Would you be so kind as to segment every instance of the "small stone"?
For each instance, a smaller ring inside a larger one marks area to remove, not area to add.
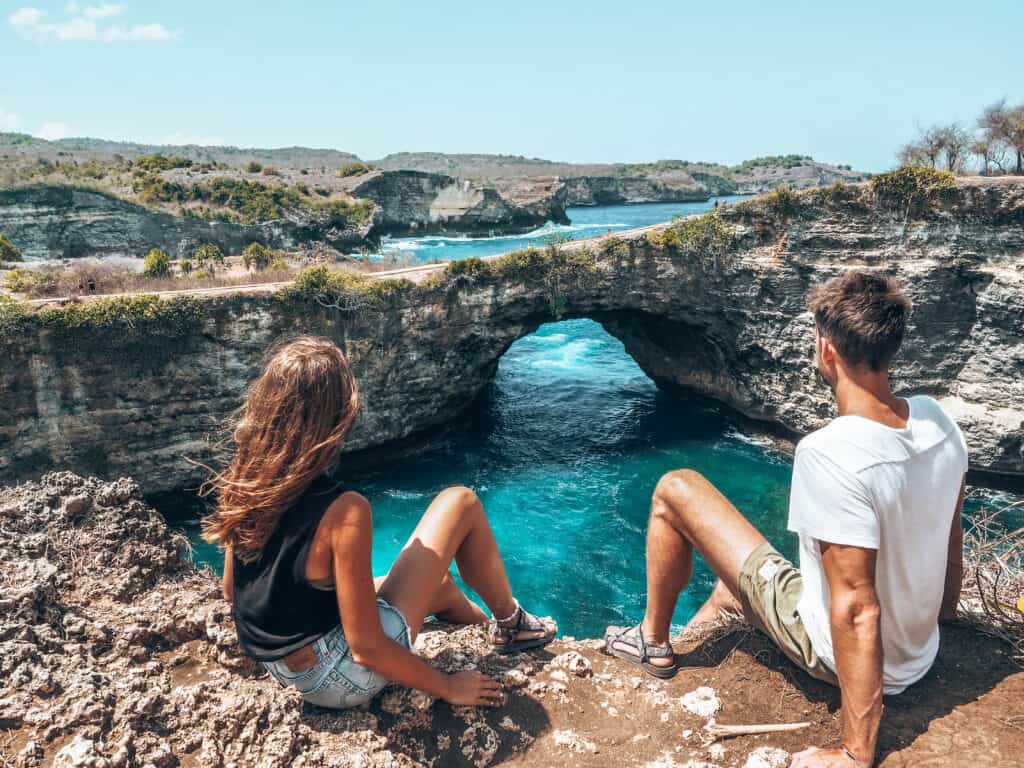
[[[721,743],[713,743],[708,749],[709,756],[714,760],[720,761],[725,758],[726,749]]]
[[[712,716],[721,709],[721,701],[713,689],[706,686],[702,686],[682,696],[679,702],[683,708],[695,715],[707,718]]]
[[[553,735],[556,745],[566,748],[578,753],[597,753],[598,749],[597,745],[571,730],[555,730]]]
[[[785,768],[789,765],[790,759],[789,753],[784,750],[767,746],[763,746],[755,749],[749,754],[743,768]]]

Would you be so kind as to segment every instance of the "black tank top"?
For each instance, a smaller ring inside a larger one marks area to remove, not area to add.
[[[249,565],[233,558],[234,577],[233,612],[241,649],[257,661],[276,661],[316,640],[341,623],[334,589],[322,589],[312,586],[305,577],[307,555],[323,515],[340,493],[337,483],[325,476],[316,479],[293,506],[282,514],[259,559]]]

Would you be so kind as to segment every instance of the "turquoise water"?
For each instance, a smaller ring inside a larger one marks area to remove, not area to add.
[[[542,326],[536,333],[515,343],[502,359],[495,380],[457,423],[442,431],[413,455],[394,459],[371,470],[350,471],[346,485],[368,496],[374,508],[374,570],[384,574],[434,495],[448,485],[467,485],[477,490],[492,521],[517,595],[530,610],[556,616],[564,633],[581,637],[601,637],[606,625],[639,620],[645,595],[644,534],[652,490],[661,474],[680,467],[693,467],[714,481],[786,556],[796,556],[796,539],[785,530],[791,463],[768,439],[754,435],[722,408],[678,400],[658,390],[616,341],[595,322],[576,320]],[[571,214],[578,236],[643,225],[708,208],[708,203],[575,209]],[[417,258],[478,256],[524,246],[531,240],[525,237],[479,241],[427,238],[414,242]],[[679,600],[674,620],[684,624],[710,592],[714,578],[699,559],[692,584]],[[186,529],[195,544],[195,559],[220,569],[220,553],[199,541],[195,505],[174,512],[172,523]],[[968,507],[1006,503],[1010,496],[986,491]]]
[[[712,207],[715,201],[735,202],[747,198],[744,196],[713,198],[710,202],[680,203],[657,203],[569,208],[566,213],[571,221],[569,225],[548,224],[531,232],[519,235],[472,238],[465,236],[439,236],[387,239],[382,244],[382,254],[391,257],[401,256],[417,262],[444,261],[501,254],[530,246],[543,247],[552,237],[571,240],[597,236],[672,220],[676,216],[703,212]]]

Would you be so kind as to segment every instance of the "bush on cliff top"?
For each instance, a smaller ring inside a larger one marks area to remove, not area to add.
[[[0,262],[20,262],[23,260],[21,252],[4,234],[0,233]]]
[[[415,283],[406,279],[372,279],[365,275],[330,269],[327,265],[317,265],[301,271],[295,278],[292,284],[281,290],[277,295],[283,301],[290,303],[314,302],[322,306],[347,311],[353,311],[369,307],[378,307],[402,292],[415,288]]]
[[[357,176],[366,174],[375,170],[375,166],[361,162],[351,162],[343,165],[338,169],[338,174],[343,177]]]
[[[734,227],[723,219],[716,211],[698,216],[689,216],[678,219],[667,228],[659,232],[652,232],[647,235],[647,240],[654,246],[675,251],[688,255],[706,255],[717,257],[725,254],[732,247],[735,235]]]
[[[953,187],[955,183],[955,177],[951,172],[938,170],[929,167],[907,166],[891,172],[875,175],[871,181],[871,187],[877,199],[882,203],[903,212],[905,216],[921,211],[945,191]]]
[[[167,170],[179,168],[187,168],[193,166],[193,161],[183,157],[156,154],[138,157],[131,162],[131,166],[134,172],[138,174],[155,174]]]

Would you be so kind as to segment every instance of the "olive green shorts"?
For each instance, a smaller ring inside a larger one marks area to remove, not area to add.
[[[739,579],[740,596],[745,620],[768,636],[792,662],[812,676],[837,686],[838,678],[816,654],[801,618],[797,612],[797,606],[803,591],[802,575],[798,569],[766,541],[754,550],[742,567]]]

